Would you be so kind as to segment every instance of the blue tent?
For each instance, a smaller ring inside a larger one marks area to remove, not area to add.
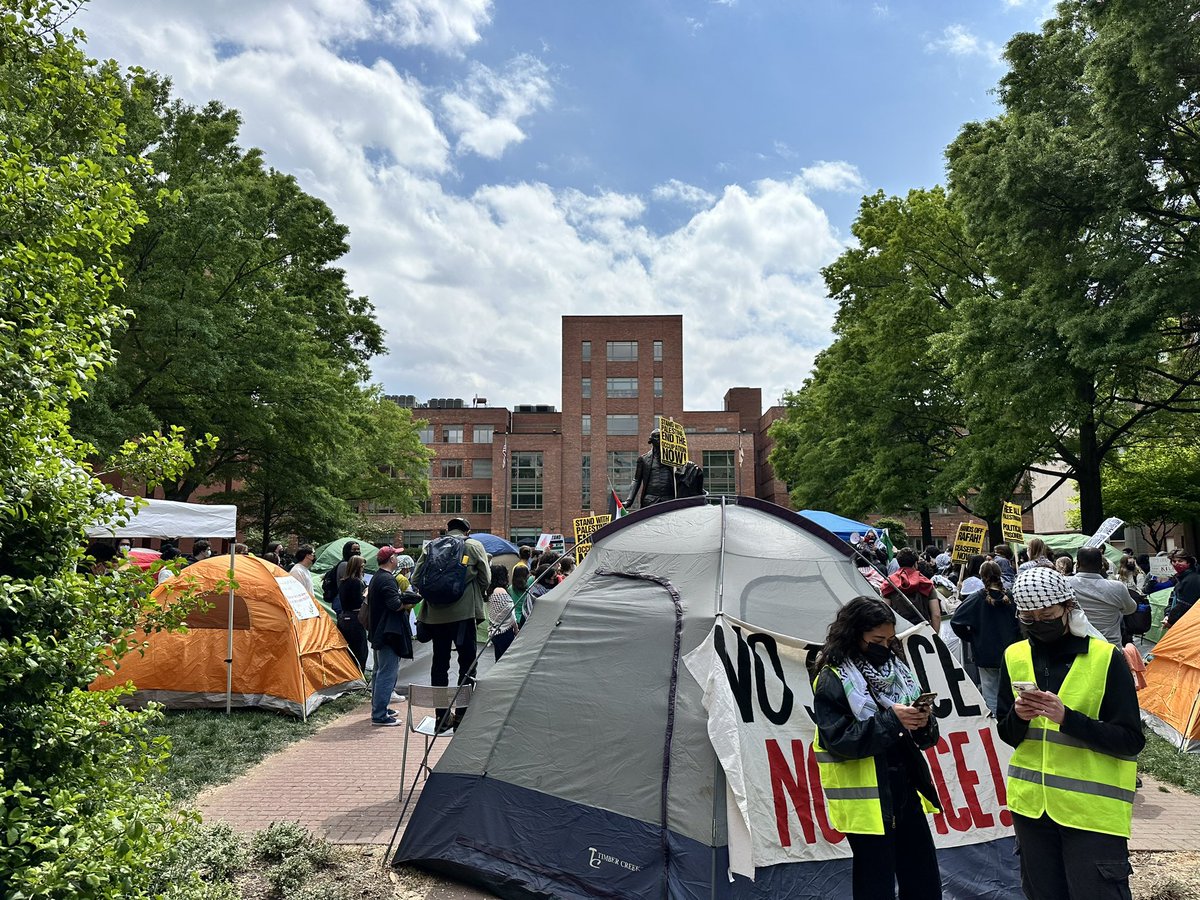
[[[875,527],[865,523],[859,522],[830,512],[806,509],[802,510],[799,514],[832,533],[844,541],[850,542],[851,534],[856,532],[861,536]],[[879,533],[880,529],[874,529]]]
[[[511,554],[516,555],[520,553],[518,547],[498,536],[490,533],[472,533],[470,537],[479,541],[489,555],[494,556],[505,554]]]

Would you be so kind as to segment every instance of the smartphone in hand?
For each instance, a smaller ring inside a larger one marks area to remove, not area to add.
[[[928,710],[932,708],[932,705],[937,696],[937,692],[925,692],[920,694],[912,704],[914,707]]]
[[[1017,691],[1023,693],[1029,691],[1037,691],[1038,689],[1036,683],[1027,681],[1015,681],[1011,683]]]

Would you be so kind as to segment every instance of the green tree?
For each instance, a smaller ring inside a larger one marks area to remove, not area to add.
[[[85,527],[115,511],[84,461],[92,449],[74,439],[67,429],[66,405],[82,396],[98,371],[112,360],[110,335],[126,315],[113,299],[121,284],[116,253],[143,219],[130,182],[145,177],[146,164],[122,147],[121,80],[113,62],[98,65],[84,55],[81,33],[64,28],[78,3],[0,1],[0,294],[0,530],[0,893],[6,898],[100,898],[183,897],[197,885],[193,874],[167,884],[162,874],[188,818],[173,809],[169,797],[144,787],[166,753],[166,745],[149,741],[146,725],[152,715],[124,710],[115,692],[93,693],[86,689],[100,668],[129,649],[134,626],[170,627],[180,611],[165,614],[149,601],[147,584],[128,572],[93,573],[83,551]],[[170,438],[152,440],[158,467],[170,472]]]
[[[1139,441],[1110,459],[1103,472],[1103,489],[1107,511],[1131,524],[1145,527],[1156,550],[1165,549],[1167,535],[1175,526],[1200,519],[1200,445],[1194,430],[1192,435]]]
[[[1160,416],[1197,412],[1200,359],[1195,299],[1200,279],[1200,141],[1200,68],[1200,39],[1194,27],[1195,3],[1182,0],[1119,0],[1104,3],[1065,1],[1039,34],[1017,34],[1005,50],[1012,69],[998,89],[1005,112],[992,120],[966,125],[948,150],[951,188],[988,263],[1001,303],[980,295],[965,300],[946,345],[959,391],[972,398],[962,453],[997,464],[1032,458],[1061,460],[1079,485],[1081,528],[1092,531],[1104,520],[1101,474],[1105,461]]]
[[[150,220],[137,230],[124,255],[128,282],[123,299],[135,315],[117,337],[118,361],[75,412],[76,428],[102,448],[109,449],[136,432],[179,426],[190,435],[211,434],[220,439],[214,449],[196,454],[196,465],[165,486],[169,499],[188,499],[200,486],[220,485],[246,510],[245,522],[260,527],[266,542],[283,529],[314,536],[339,531],[350,518],[353,503],[387,494],[407,513],[427,491],[427,465],[409,416],[381,405],[378,391],[366,385],[369,359],[384,351],[383,338],[368,299],[351,294],[337,262],[347,250],[345,230],[325,204],[302,191],[292,177],[265,167],[259,150],[243,150],[237,145],[240,117],[216,102],[199,109],[171,99],[169,83],[155,76],[137,75],[128,82],[126,122],[134,149],[144,150],[156,172],[135,183]],[[379,471],[395,472],[396,478],[380,480]]]
[[[950,377],[939,344],[966,299],[995,297],[986,267],[967,238],[961,218],[941,188],[910,191],[906,197],[889,197],[880,192],[864,198],[852,230],[859,242],[823,271],[831,295],[839,301],[833,344],[818,356],[813,375],[799,392],[787,395],[787,414],[771,428],[776,444],[770,463],[788,484],[797,506],[828,507],[854,517],[876,512],[920,514],[923,543],[932,543],[929,507],[956,501],[966,512],[998,525],[1000,502],[1010,497],[1022,475],[1019,465],[970,467],[960,455],[967,406]]]

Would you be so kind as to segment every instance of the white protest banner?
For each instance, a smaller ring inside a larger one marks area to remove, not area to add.
[[[1100,527],[1083,545],[1083,547],[1091,548],[1100,547],[1111,538],[1114,533],[1124,524],[1124,520],[1116,517],[1110,517],[1103,522]]]
[[[952,550],[952,562],[956,564],[961,563],[966,563],[971,555],[982,553],[986,534],[986,527],[975,523],[961,523],[958,528]]]
[[[688,451],[686,433],[682,425],[666,417],[659,417],[660,447],[660,459],[666,465],[673,467],[684,467],[688,461]]]
[[[289,575],[275,577],[275,579],[285,597],[299,620],[304,620],[317,617],[319,613],[314,601],[305,588],[298,580]]]
[[[1150,575],[1162,579],[1174,577],[1176,574],[1172,560],[1166,556],[1155,556],[1149,558],[1150,568]]]
[[[755,867],[847,857],[852,853],[844,835],[830,826],[814,751],[813,696],[806,665],[820,646],[762,630],[726,616],[718,619],[705,642],[684,658],[686,666],[703,688],[709,738],[727,777],[730,871],[753,878]],[[1012,835],[1011,815],[1007,808],[1004,776],[1012,750],[1000,741],[979,692],[928,624],[921,624],[900,635],[906,655],[924,690],[938,692],[934,708],[941,734],[936,745],[925,752],[943,811],[931,816],[933,840],[938,848],[983,843]]]
[[[1012,543],[1024,543],[1024,536],[1022,522],[1022,507],[1019,503],[1004,502],[1002,507],[1001,522],[1004,541]]]

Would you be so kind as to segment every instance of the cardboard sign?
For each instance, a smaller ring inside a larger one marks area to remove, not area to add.
[[[1098,530],[1082,545],[1089,548],[1100,547],[1111,538],[1114,533],[1124,524],[1124,520],[1116,517],[1110,517],[1104,521]]]
[[[1024,543],[1024,536],[1022,522],[1022,509],[1020,504],[1008,502],[1003,502],[1001,521],[1004,541],[1012,543]]]
[[[1171,578],[1176,575],[1172,560],[1166,556],[1155,556],[1150,558],[1150,575],[1160,579]]]
[[[966,563],[971,555],[982,553],[987,531],[985,526],[973,523],[960,523],[954,542],[952,554],[952,564]]]
[[[665,464],[676,468],[685,466],[688,461],[688,453],[686,433],[682,425],[666,417],[659,417],[660,447],[660,459]]]
[[[592,545],[591,538],[594,533],[611,521],[612,517],[606,514],[573,519],[573,524],[575,544],[575,557],[577,564],[586,556]]]
[[[816,728],[810,713],[814,700],[806,665],[820,646],[769,632],[724,616],[719,618],[704,643],[684,658],[688,670],[702,687],[710,740],[726,776],[730,871],[753,878],[755,867],[849,857],[851,852],[846,836],[831,826],[813,744]],[[922,689],[938,693],[933,709],[941,734],[935,746],[924,751],[943,811],[930,816],[930,830],[937,848],[983,843],[1011,836],[1012,815],[1006,807],[1005,773],[1012,750],[999,739],[980,693],[928,624],[918,625],[900,635],[906,657]]]
[[[285,597],[288,601],[297,619],[302,620],[318,617],[319,613],[315,602],[298,580],[289,575],[275,577],[275,579]]]

